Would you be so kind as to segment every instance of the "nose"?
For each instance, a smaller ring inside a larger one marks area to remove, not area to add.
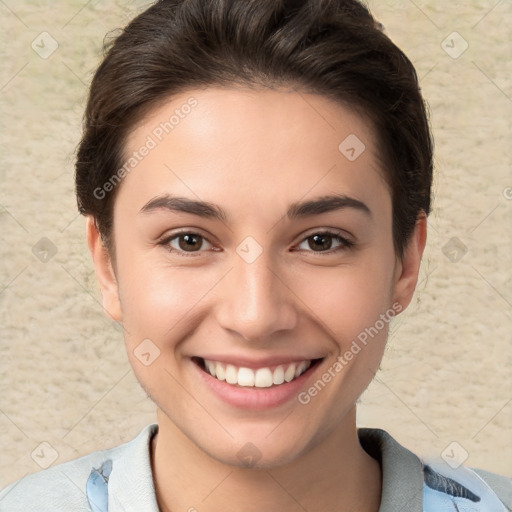
[[[278,264],[264,251],[255,261],[249,262],[235,254],[233,259],[234,267],[223,282],[217,307],[217,321],[225,329],[236,333],[247,341],[259,341],[268,340],[274,333],[294,329],[298,323],[297,299],[290,287],[289,279],[282,265]]]

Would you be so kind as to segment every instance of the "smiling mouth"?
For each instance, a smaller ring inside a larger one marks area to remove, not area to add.
[[[255,369],[204,359],[200,357],[193,357],[192,360],[196,364],[206,373],[218,380],[223,381],[234,386],[253,388],[265,388],[281,386],[293,381],[302,375],[310,371],[324,359],[303,360],[269,367],[263,367]]]

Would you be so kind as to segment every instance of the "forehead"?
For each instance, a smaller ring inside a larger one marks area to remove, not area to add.
[[[213,199],[217,195],[232,202],[233,207],[247,207],[249,202],[259,202],[261,209],[265,200],[279,207],[308,196],[339,192],[363,200],[363,196],[382,196],[383,202],[390,199],[376,151],[375,137],[368,122],[351,110],[323,96],[282,89],[212,88],[184,92],[161,104],[144,117],[127,138],[125,146],[125,161],[137,158],[124,179],[119,196],[130,194],[130,203],[141,206],[152,196],[171,192],[182,195]]]

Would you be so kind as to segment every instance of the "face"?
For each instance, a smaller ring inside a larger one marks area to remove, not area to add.
[[[270,467],[293,461],[336,432],[354,430],[354,404],[376,372],[384,350],[389,320],[408,305],[416,282],[424,237],[415,233],[402,261],[397,258],[393,249],[391,195],[377,159],[375,136],[364,119],[324,97],[292,91],[212,88],[186,92],[153,110],[134,130],[126,141],[126,159],[133,158],[118,191],[114,209],[115,275],[101,251],[93,223],[89,222],[89,240],[108,313],[123,324],[128,355],[138,380],[159,408],[160,428],[174,428],[206,454],[231,465],[244,465],[243,449],[251,451],[257,467]]]

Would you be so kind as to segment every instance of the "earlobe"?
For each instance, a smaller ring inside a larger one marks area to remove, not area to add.
[[[404,311],[411,302],[416,286],[422,257],[426,243],[427,231],[427,217],[423,211],[418,217],[416,223],[415,228],[408,241],[402,260],[397,262],[393,298],[393,303],[397,302],[401,304]]]
[[[109,317],[115,321],[122,322],[122,315],[117,280],[113,268],[110,255],[104,245],[94,220],[94,217],[88,216],[86,220],[86,234],[87,242],[92,258],[96,274],[101,291],[104,310]]]

